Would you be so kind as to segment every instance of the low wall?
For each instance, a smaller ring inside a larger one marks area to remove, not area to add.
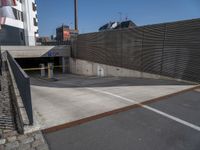
[[[121,77],[127,77],[144,78],[162,79],[170,79],[179,81],[183,81],[185,80],[176,79],[168,77],[152,74],[141,72],[133,70],[123,68],[119,67],[111,66],[97,63],[89,61],[83,60],[78,59],[70,58],[70,72],[74,74],[89,76],[110,77],[108,76]],[[194,82],[186,81],[185,82],[193,83]]]

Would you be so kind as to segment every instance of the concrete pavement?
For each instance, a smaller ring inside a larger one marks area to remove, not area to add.
[[[133,100],[139,103],[184,90],[192,87],[195,85],[189,85],[185,83],[175,81],[165,80],[146,79],[130,78],[121,78],[113,77],[103,78],[89,77],[70,75],[58,75],[55,77],[59,80],[55,82],[49,81],[35,77],[31,77],[31,84],[32,100],[34,111],[38,118],[40,127],[44,129],[56,126],[85,118],[117,109],[128,106],[132,105],[136,102],[128,101],[124,101],[120,96]],[[103,92],[111,93],[119,95],[119,97],[114,97],[112,95],[106,94]]]

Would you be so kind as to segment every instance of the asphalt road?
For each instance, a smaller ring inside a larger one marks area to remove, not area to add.
[[[190,91],[168,98],[145,105],[143,107],[139,107],[123,112],[85,123],[81,125],[76,126],[49,133],[44,133],[46,139],[48,143],[51,150],[199,150],[200,148],[200,101],[200,92],[194,91]]]

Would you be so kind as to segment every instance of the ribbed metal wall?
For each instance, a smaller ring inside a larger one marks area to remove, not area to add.
[[[194,20],[181,21],[177,22],[152,25],[137,27],[133,29],[127,29],[93,33],[79,35],[77,40],[76,51],[76,58],[92,61],[99,63],[127,68],[155,74],[157,74],[191,81],[200,82],[200,19],[192,19]]]

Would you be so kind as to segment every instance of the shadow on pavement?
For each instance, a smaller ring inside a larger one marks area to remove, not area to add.
[[[81,76],[77,75],[67,74],[63,75],[59,74],[57,75],[55,75],[56,80],[49,80],[46,78],[41,78],[37,75],[30,75],[31,81],[31,85],[45,87],[67,88],[71,88],[90,87],[114,87],[121,86],[119,87],[126,86],[155,86],[182,85],[191,85],[191,83],[182,82],[173,80],[163,79],[150,79],[142,78],[122,77],[103,77],[105,78],[91,77]]]

